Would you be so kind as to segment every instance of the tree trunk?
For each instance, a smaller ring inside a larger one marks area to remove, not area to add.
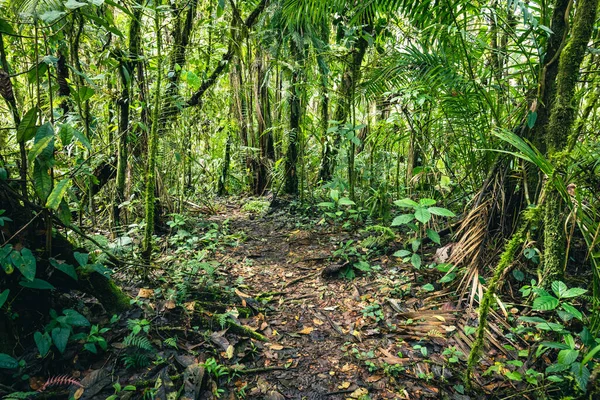
[[[342,76],[342,79],[337,107],[334,116],[334,120],[338,122],[340,127],[346,123],[350,114],[353,101],[355,87],[360,80],[362,63],[369,45],[368,41],[361,35],[360,35],[352,52],[351,57]],[[331,180],[335,171],[336,161],[341,142],[341,137],[338,133],[334,138],[327,137],[325,144],[325,149],[319,173],[320,179],[325,182]],[[371,34],[374,30],[368,22],[362,31],[366,34]]]
[[[158,131],[161,103],[161,89],[162,77],[161,60],[162,54],[161,50],[162,44],[162,39],[160,27],[160,16],[159,7],[161,2],[159,1],[155,6],[155,29],[157,40],[157,74],[151,132],[148,145],[148,159],[146,175],[145,202],[145,220],[146,224],[143,245],[143,258],[148,261],[150,260],[152,251],[152,237],[154,233],[155,219],[155,211],[156,159],[159,139],[158,135]]]
[[[556,78],[555,96],[550,113],[548,126],[545,137],[547,149],[547,157],[554,162],[558,170],[563,170],[567,157],[564,153],[570,140],[573,123],[575,119],[577,104],[575,100],[575,92],[582,62],[592,33],[597,12],[598,0],[582,0],[577,6],[570,37],[559,55],[559,63]],[[566,247],[563,228],[564,223],[564,203],[558,191],[554,186],[550,177],[547,186],[548,190],[544,216],[544,258],[543,273],[549,285],[554,279],[560,279],[564,273],[565,247]]]
[[[289,105],[290,109],[290,122],[288,136],[288,147],[286,157],[286,175],[285,190],[287,194],[295,195],[298,194],[298,174],[297,170],[298,152],[298,147],[300,131],[300,116],[301,112],[300,95],[300,75],[301,49],[298,48],[293,38],[290,41],[290,50],[295,63],[291,72]]]

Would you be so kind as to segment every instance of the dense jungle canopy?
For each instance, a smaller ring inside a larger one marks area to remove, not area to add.
[[[597,0],[0,0],[0,395],[4,399],[449,399],[510,398],[547,399],[600,398],[600,114],[600,37]]]

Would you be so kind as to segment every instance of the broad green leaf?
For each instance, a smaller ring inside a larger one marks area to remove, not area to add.
[[[52,343],[52,341],[49,334],[47,333],[42,334],[40,331],[34,333],[34,340],[35,342],[41,357],[45,357],[49,351]]]
[[[417,252],[421,244],[421,240],[417,239],[414,239],[411,243],[411,247],[413,252]]]
[[[586,390],[591,374],[587,366],[583,365],[579,363],[572,363],[571,366],[571,372],[575,377],[575,379],[579,387],[582,391]]]
[[[338,204],[342,206],[350,206],[355,205],[355,202],[345,197],[343,197],[339,199]]]
[[[70,328],[56,327],[51,331],[53,343],[61,354],[65,351],[71,332]]]
[[[52,125],[48,122],[40,126],[36,131],[34,141],[34,145],[31,151],[36,148],[37,142],[45,142],[48,138],[52,138],[51,142],[47,145],[42,146],[42,151],[34,157],[30,156],[29,160],[32,161],[36,158],[43,161],[47,163],[53,160],[54,148],[54,129]]]
[[[428,228],[426,231],[427,236],[435,243],[439,245],[441,243],[441,239],[439,235],[436,231],[433,230]]]
[[[55,10],[49,10],[51,11],[47,11],[40,15],[40,19],[44,22],[48,24],[53,22],[57,20],[67,13],[66,12]]]
[[[403,214],[405,215],[396,216],[392,222],[391,226],[397,226],[406,224],[414,220],[415,217],[414,214]]]
[[[36,123],[39,111],[38,107],[32,107],[23,117],[17,129],[17,142],[25,142],[31,139],[35,136],[36,128]]]
[[[14,251],[11,254],[11,259],[13,264],[21,273],[25,279],[31,282],[34,280],[36,273],[36,259],[28,248],[24,248],[20,251],[22,252]]]
[[[75,259],[76,259],[80,266],[84,266],[88,264],[89,256],[89,254],[87,253],[74,252],[73,255]]]
[[[562,307],[564,311],[570,314],[574,317],[581,321],[583,320],[583,314],[577,309],[571,305],[567,303],[561,303],[561,307]]]
[[[432,206],[436,204],[436,200],[425,198],[419,200],[419,205],[423,207],[427,207]]]
[[[67,200],[63,198],[59,206],[58,210],[57,215],[61,222],[67,226],[71,226],[72,218],[71,211],[66,201]]]
[[[46,281],[41,279],[40,279],[35,278],[32,282],[26,281],[20,281],[19,284],[24,287],[32,289],[43,290],[54,290],[55,288],[53,285]]]
[[[421,265],[421,258],[418,254],[414,253],[413,254],[411,257],[411,263],[416,269],[420,269]]]
[[[563,297],[564,293],[566,292],[568,288],[566,284],[561,281],[553,281],[551,285],[552,290],[559,299]]]
[[[5,20],[0,18],[0,33],[4,33],[10,35],[17,35],[17,34],[9,22]]]
[[[403,258],[408,256],[412,254],[410,251],[406,250],[397,250],[393,255],[394,257],[398,257]]]
[[[435,290],[435,287],[430,283],[427,284],[423,286],[422,287],[423,290],[427,291],[431,291]]]
[[[505,376],[511,380],[520,381],[522,381],[522,375],[517,371],[510,371],[505,373]]]
[[[64,6],[68,9],[72,10],[83,7],[87,5],[86,3],[79,2],[75,0],[67,0],[64,4]]]
[[[419,221],[424,224],[428,222],[431,218],[431,213],[425,208],[419,206],[419,207],[416,208],[415,213],[415,218]]]
[[[331,209],[335,207],[335,203],[331,202],[322,202],[317,204],[317,207],[326,208],[327,208]]]
[[[65,123],[60,125],[58,134],[60,138],[61,142],[63,146],[66,146],[71,143],[71,142],[73,138],[73,133],[74,129],[71,124]]]
[[[32,84],[35,83],[38,77],[41,79],[45,76],[48,70],[48,64],[42,61],[30,69],[27,74],[28,81]]]
[[[95,93],[94,89],[84,86],[82,86],[77,93],[78,98],[80,102],[84,102],[90,99]]]
[[[34,145],[29,152],[28,156],[29,162],[31,162],[41,154],[42,154],[42,152],[48,148],[53,140],[53,137],[46,137],[41,140],[34,144]]]
[[[517,281],[522,282],[525,278],[525,276],[523,272],[517,269],[514,269],[512,272],[513,276]]]
[[[72,265],[64,263],[60,263],[56,260],[52,258],[50,260],[50,264],[57,269],[62,272],[69,276],[75,280],[79,280],[75,269]]]
[[[81,327],[85,327],[90,326],[89,320],[76,311],[72,309],[64,309],[63,314],[67,317],[66,321],[69,325]]]
[[[534,310],[545,311],[552,310],[556,308],[559,304],[559,300],[556,298],[552,296],[542,296],[535,299],[533,304],[533,308]]]
[[[578,288],[570,288],[572,289],[568,289],[565,293],[564,292],[562,297],[565,298],[571,298],[579,296],[586,293],[587,291],[586,289]]]
[[[67,190],[70,186],[70,179],[66,178],[57,183],[52,191],[49,196],[46,202],[46,207],[53,210],[57,210]]]
[[[428,210],[430,213],[435,215],[447,217],[455,217],[456,215],[451,211],[447,209],[439,207],[429,207]]]
[[[3,306],[8,298],[10,291],[9,289],[6,289],[0,293],[0,308]]]
[[[416,202],[408,198],[403,199],[394,201],[394,204],[400,207],[410,208],[414,208],[418,206],[419,204]]]
[[[0,368],[7,369],[15,369],[19,367],[19,363],[16,359],[9,355],[4,353],[0,353]]]
[[[97,354],[97,349],[94,343],[86,343],[85,345],[84,343],[84,348],[88,351],[94,354]]]
[[[74,129],[73,132],[73,136],[85,147],[89,150],[91,150],[91,144],[85,135],[80,131],[76,129]]]
[[[45,202],[52,190],[52,179],[48,171],[49,167],[39,160],[35,160],[34,165],[33,175],[34,183],[34,188],[38,196],[41,200]]]
[[[450,273],[446,275],[439,280],[439,283],[445,283],[453,281],[456,277],[456,273]]]
[[[557,361],[562,364],[569,365],[573,363],[578,357],[579,356],[579,352],[578,350],[570,349],[562,349],[558,354]]]

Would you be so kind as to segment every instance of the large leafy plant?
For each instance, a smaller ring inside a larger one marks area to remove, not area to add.
[[[411,233],[411,237],[407,243],[410,248],[400,250],[394,253],[394,256],[402,258],[404,262],[409,262],[417,269],[421,268],[422,263],[422,259],[419,253],[425,234],[433,243],[440,244],[441,241],[439,233],[431,227],[432,216],[451,217],[456,216],[453,212],[445,208],[435,206],[436,200],[427,198],[421,199],[417,202],[408,198],[394,201],[395,205],[408,210],[410,212],[396,216],[392,222],[392,227],[406,226]]]

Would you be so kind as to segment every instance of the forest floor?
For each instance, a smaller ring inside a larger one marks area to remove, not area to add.
[[[157,268],[145,283],[121,282],[134,299],[134,308],[115,322],[95,312],[98,306],[91,298],[78,299],[91,323],[111,329],[103,334],[109,346],[106,352],[91,354],[73,346],[53,360],[45,359],[29,382],[35,391],[52,375],[67,375],[79,380],[86,390],[78,395],[84,399],[105,399],[117,391],[114,398],[199,399],[223,398],[228,399],[408,399],[431,398],[468,399],[461,380],[477,320],[474,311],[459,310],[440,287],[429,284],[444,275],[434,270],[417,270],[389,255],[402,244],[394,241],[379,251],[369,251],[360,245],[369,234],[359,230],[346,231],[335,225],[317,223],[319,218],[291,214],[288,206],[266,213],[244,212],[241,204],[223,204],[217,214],[189,218],[161,240],[162,252],[156,261]],[[489,367],[495,359],[511,359],[500,327],[491,322],[490,346],[482,363]],[[478,376],[475,385],[484,392],[511,390],[507,381]],[[359,272],[352,280],[338,274],[358,259],[368,264],[369,272]],[[152,346],[150,351],[132,346],[125,338],[135,334],[148,337]],[[430,246],[426,251],[431,259],[436,249]],[[145,363],[134,358],[140,356],[153,361]],[[233,329],[233,325],[247,329],[246,333]],[[511,342],[512,351],[520,347]]]

